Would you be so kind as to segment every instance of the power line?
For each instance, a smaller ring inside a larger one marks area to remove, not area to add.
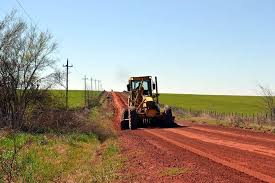
[[[74,70],[79,74],[83,76],[83,72],[82,74],[78,69],[74,67]]]
[[[19,0],[15,0],[20,7],[28,18],[30,19],[30,20],[34,25],[34,22],[31,16],[30,15],[23,6],[21,2]]]

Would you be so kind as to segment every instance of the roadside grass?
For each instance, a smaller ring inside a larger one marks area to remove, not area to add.
[[[243,96],[209,95],[203,95],[181,94],[161,94],[160,97],[160,101],[161,103],[176,107],[187,109],[198,110],[210,110],[220,112],[230,113],[234,112],[248,114],[259,113],[264,112],[261,106],[262,106],[262,100],[260,96]]]
[[[204,124],[212,125],[216,126],[233,127],[238,128],[251,130],[260,132],[273,133],[275,134],[275,124],[273,123],[266,123],[268,122],[263,123],[259,123],[241,120],[242,119],[230,119],[230,118],[222,120],[213,118],[209,116],[206,115],[204,116],[195,117],[190,115],[184,115],[175,113],[177,120],[182,121],[188,121],[193,123]]]
[[[13,174],[15,182],[61,182],[65,181],[78,182],[111,182],[118,177],[116,173],[118,169],[122,166],[122,160],[119,155],[119,148],[115,139],[110,139],[101,144],[95,135],[72,134],[60,135],[53,134],[35,135],[19,133],[20,134],[16,134],[17,142],[23,144],[28,140],[32,142],[20,152],[17,160],[19,171]],[[2,148],[5,147],[5,154],[7,155],[12,153],[12,141],[8,137],[0,141]],[[4,181],[4,176],[2,173],[0,180]],[[98,151],[103,151],[102,154],[97,154]]]
[[[106,101],[100,106],[94,107],[93,110],[91,110],[89,117],[89,119],[85,127],[87,129],[83,129],[83,131],[87,130],[85,131],[91,132],[97,135],[97,138],[102,142],[110,138],[116,138],[116,132],[113,127],[112,120],[113,120],[114,112],[112,105],[107,101]]]
[[[94,134],[64,134],[60,135],[54,134],[45,134],[41,135],[24,133],[16,133],[15,136],[17,145],[21,145],[27,143],[28,145],[23,147],[17,158],[17,169],[13,175],[15,182],[48,182],[66,180],[72,179],[79,180],[78,175],[87,177],[88,176],[87,169],[91,168],[91,164],[89,162],[95,155],[100,143]],[[7,136],[0,140],[1,149],[6,149],[1,151],[1,156],[7,159],[13,154],[13,141],[11,137]],[[0,180],[5,178],[3,174]],[[72,175],[77,175],[76,177],[69,177]],[[77,172],[81,172],[81,174],[77,174]]]
[[[117,174],[117,170],[121,168],[122,168],[124,160],[120,155],[119,156],[120,150],[117,142],[113,139],[107,141],[102,149],[102,152],[99,152],[99,156],[98,157],[95,161],[95,166],[93,166],[92,173],[91,172],[92,177],[91,182],[97,182],[99,183],[104,182],[108,183],[113,181],[119,179],[119,175]]]
[[[105,99],[100,105],[90,109],[89,115],[83,121],[80,127],[67,132],[60,132],[56,131],[38,134],[37,133],[13,132],[6,130],[0,130],[0,182],[7,182],[7,174],[6,170],[11,173],[13,182],[111,182],[118,177],[117,172],[122,165],[123,161],[119,154],[121,153],[117,143],[116,134],[113,128],[112,121],[114,113],[111,103]],[[4,165],[8,164],[13,161],[15,143],[19,150],[17,154],[12,169],[5,169]]]
[[[176,176],[188,173],[190,172],[190,169],[186,168],[182,168],[173,167],[169,168],[166,168],[166,169],[162,171],[161,175],[164,176]]]

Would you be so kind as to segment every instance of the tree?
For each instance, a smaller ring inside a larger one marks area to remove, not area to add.
[[[62,77],[61,73],[55,69],[56,58],[54,57],[54,53],[58,45],[53,40],[52,35],[48,32],[40,32],[36,27],[30,26],[24,21],[16,17],[16,12],[14,11],[9,14],[2,20],[0,20],[0,115],[2,124],[16,129],[22,126],[26,112],[30,105],[39,102],[41,91],[45,91],[61,81]]]
[[[260,91],[261,89],[262,99],[263,107],[267,114],[268,113],[271,117],[271,119],[272,121],[275,115],[275,98],[273,93],[271,89],[263,86],[261,85],[259,85]]]

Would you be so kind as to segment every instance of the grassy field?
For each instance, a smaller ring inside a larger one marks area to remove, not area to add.
[[[212,95],[203,95],[181,94],[160,94],[160,102],[172,106],[179,107],[187,109],[198,110],[213,110],[219,112],[227,112],[225,113],[233,112],[250,114],[263,112],[262,106],[262,102],[261,97],[257,96],[234,96]],[[69,90],[69,107],[73,108],[84,107],[84,90]],[[65,100],[65,90],[51,90],[55,95]],[[90,95],[97,96],[99,92],[93,91]]]
[[[160,94],[160,102],[171,106],[180,107],[185,109],[200,110],[213,110],[219,112],[227,112],[225,113],[234,112],[250,114],[263,112],[262,106],[261,108],[262,102],[261,97],[257,96],[234,96],[212,95],[203,95],[181,94]],[[84,90],[69,90],[69,108],[76,108],[84,106]],[[65,90],[51,90],[55,95],[65,100]],[[99,92],[93,91],[91,95],[95,96],[99,94]]]
[[[262,105],[262,101],[261,97],[257,96],[233,96],[211,95],[203,95],[181,94],[161,94],[160,97],[160,101],[162,104],[166,104],[171,106],[180,107],[185,109],[200,110],[213,110],[219,112],[223,112],[228,113],[233,112],[250,114],[263,112],[263,110],[261,106]]]
[[[69,90],[69,99],[68,104],[70,108],[74,108],[83,107],[84,105],[84,90]],[[56,96],[60,98],[64,99],[64,103],[65,101],[65,90],[51,90],[52,93]],[[96,96],[101,92],[95,91],[93,91],[88,94],[95,96]]]

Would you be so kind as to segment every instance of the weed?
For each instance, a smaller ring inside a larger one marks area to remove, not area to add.
[[[183,174],[190,172],[190,169],[186,168],[181,168],[174,167],[170,168],[166,168],[161,174],[163,176],[175,176]]]

